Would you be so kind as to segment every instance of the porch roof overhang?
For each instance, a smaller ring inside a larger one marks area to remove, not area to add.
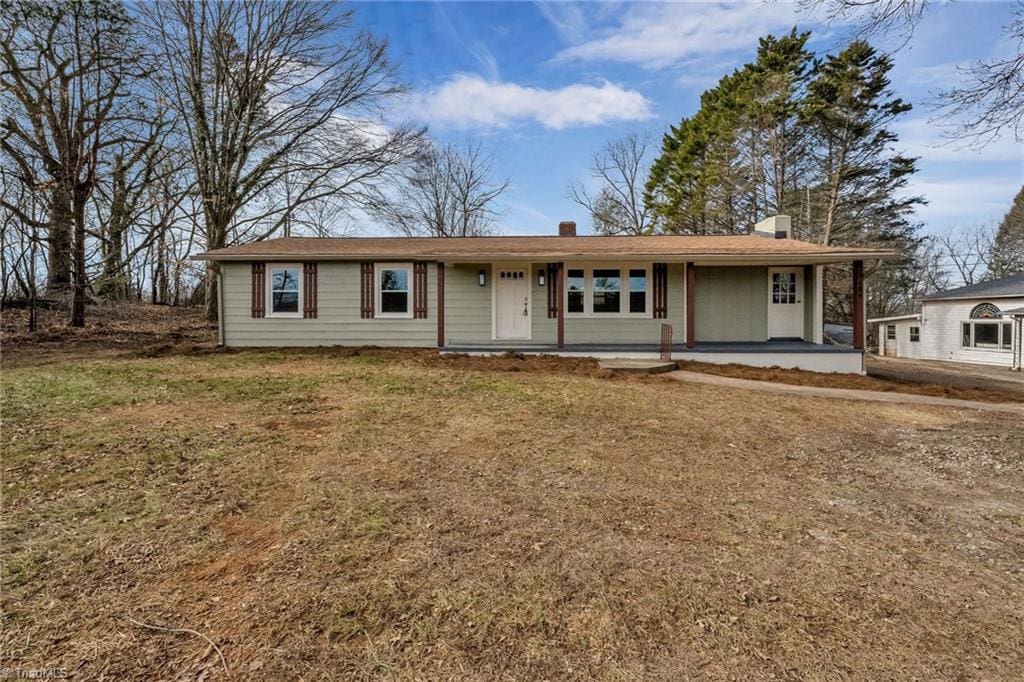
[[[674,235],[656,236],[504,237],[428,238],[424,237],[280,238],[208,251],[193,258],[200,261],[283,261],[306,260],[330,261],[403,260],[424,260],[454,263],[467,262],[629,261],[692,262],[698,265],[773,265],[830,264],[864,260],[880,260],[896,258],[898,254],[889,250],[826,246],[790,239],[773,239],[750,235],[697,236]]]
[[[903,315],[868,319],[867,322],[871,324],[901,321],[915,319],[921,319],[921,313],[917,313],[915,314],[907,314]]]

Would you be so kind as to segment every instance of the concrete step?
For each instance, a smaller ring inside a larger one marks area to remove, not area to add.
[[[607,359],[599,362],[599,367],[615,372],[649,374],[655,374],[667,372],[677,369],[675,361],[657,360],[631,359]]]

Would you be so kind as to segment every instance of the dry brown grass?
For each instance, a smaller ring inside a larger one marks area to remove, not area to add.
[[[956,678],[1015,679],[1024,663],[1024,500],[1023,425],[1007,415],[787,397],[754,400],[745,392],[652,379],[601,379],[591,364],[503,358],[494,365],[467,358],[365,351],[247,352],[26,362],[4,371],[3,665],[15,668],[61,667],[84,679],[222,678],[218,656],[202,638],[143,630],[128,620],[201,631],[222,649],[236,679],[403,679]]]

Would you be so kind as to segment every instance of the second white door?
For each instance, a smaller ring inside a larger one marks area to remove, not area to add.
[[[802,268],[771,268],[769,272],[769,310],[768,319],[769,337],[779,339],[802,339],[804,335],[804,289]]]
[[[501,339],[529,339],[531,330],[530,325],[530,287],[529,270],[525,268],[495,268],[495,337]]]

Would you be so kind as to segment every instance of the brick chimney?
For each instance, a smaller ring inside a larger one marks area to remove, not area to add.
[[[576,237],[576,223],[573,221],[563,221],[559,223],[559,236],[566,237]]]

